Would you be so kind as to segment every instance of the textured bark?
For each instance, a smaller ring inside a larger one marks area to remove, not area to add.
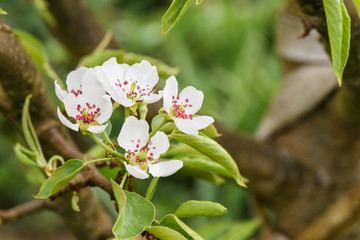
[[[16,36],[12,33],[10,28],[0,18],[0,81],[1,89],[0,101],[6,101],[5,107],[0,108],[4,116],[20,127],[22,107],[26,96],[31,93],[32,97],[30,107],[30,114],[40,141],[46,156],[50,156],[55,153],[62,155],[66,158],[81,158],[82,154],[74,147],[68,133],[65,128],[57,119],[54,107],[47,93],[40,74],[35,65],[22,47]],[[79,191],[81,213],[77,213],[72,210],[70,202],[71,193],[66,194],[57,200],[54,208],[60,212],[65,221],[78,239],[103,239],[112,235],[110,227],[112,222],[92,193],[90,189],[83,189]]]
[[[49,26],[49,27],[57,38],[65,45],[71,55],[76,59],[77,59],[93,51],[103,38],[105,35],[105,31],[98,23],[90,9],[80,0],[47,0],[49,5],[49,9],[56,21],[55,27]],[[108,47],[117,49],[118,45],[113,38]]]

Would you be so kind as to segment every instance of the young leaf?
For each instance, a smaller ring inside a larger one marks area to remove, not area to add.
[[[193,0],[173,0],[173,1],[169,8],[163,16],[162,19],[162,33],[160,34],[164,35],[167,34],[170,30],[180,19],[191,5],[193,2]]]
[[[196,0],[196,5],[197,5],[201,4],[203,0]]]
[[[7,15],[8,13],[2,9],[0,7],[0,15]]]
[[[222,166],[228,171],[229,171],[236,182],[238,184],[241,186],[246,187],[245,183],[241,175],[235,162],[226,150],[222,148],[219,144],[210,138],[199,135],[198,136],[181,134],[173,134],[173,138],[190,146],[194,148],[203,154],[209,157],[220,164]]]
[[[221,136],[221,134],[219,134],[217,130],[214,125],[215,124],[210,124],[209,126],[201,130],[200,129],[200,134],[204,134],[203,135],[208,137],[211,138],[215,138]]]
[[[14,151],[17,157],[22,163],[27,165],[38,166],[38,165],[36,162],[36,154],[35,154],[31,151],[25,148],[18,143],[16,143],[16,145],[14,147]]]
[[[203,240],[203,238],[197,233],[192,229],[189,227],[174,215],[172,214],[171,214],[164,216],[160,221],[160,225],[163,226],[170,228],[178,232],[183,235],[186,239],[191,240]]]
[[[80,212],[80,209],[78,204],[79,202],[79,198],[76,192],[77,191],[74,191],[71,199],[71,205],[73,210],[77,212]]]
[[[113,232],[118,240],[126,239],[134,237],[141,233],[146,227],[150,226],[152,222],[155,218],[155,208],[153,204],[149,201],[136,193],[132,192],[124,191],[126,196],[126,200],[123,209],[119,215],[117,220],[113,228]]]
[[[176,210],[175,215],[178,217],[183,217],[204,216],[217,216],[225,214],[227,212],[227,208],[218,203],[213,202],[209,201],[204,201],[190,200],[180,205],[178,209]]]
[[[342,75],[348,58],[350,46],[350,18],[347,11],[345,6],[343,0],[323,0],[324,7],[326,15],[327,24],[330,43],[331,51],[331,55],[334,72],[338,80],[339,86],[341,86],[342,82]]]
[[[76,159],[71,159],[73,160],[66,161],[64,165],[56,169],[53,173],[42,185],[40,189],[38,194],[34,198],[43,199],[48,198],[54,194],[75,177],[77,173],[79,173],[82,169],[84,165],[84,162],[80,160]]]
[[[165,121],[167,114],[165,113],[161,113],[163,114],[159,114],[155,116],[152,120],[151,125],[151,129],[153,130],[157,128],[163,121]]]
[[[162,226],[154,226],[146,228],[146,231],[152,234],[158,238],[162,240],[187,240],[185,237],[178,232],[170,228]]]

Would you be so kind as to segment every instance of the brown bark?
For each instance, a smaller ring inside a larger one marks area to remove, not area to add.
[[[55,109],[47,93],[40,74],[35,65],[22,47],[16,36],[12,33],[10,28],[0,18],[0,79],[1,91],[0,100],[6,102],[1,109],[4,116],[15,123],[18,127],[20,126],[22,106],[26,96],[31,93],[33,95],[30,106],[30,114],[40,141],[42,145],[46,156],[50,156],[55,153],[62,155],[67,158],[81,158],[82,154],[74,146],[65,127],[57,120]],[[112,221],[95,198],[90,189],[83,189],[79,192],[81,213],[76,213],[71,208],[70,200],[71,194],[66,194],[57,200],[54,208],[59,211],[66,222],[71,225],[74,235],[79,239],[102,239],[106,236],[112,236],[110,228]]]
[[[54,34],[67,48],[71,56],[78,60],[81,57],[93,51],[103,38],[105,35],[105,31],[98,23],[94,15],[84,2],[80,0],[47,0],[49,6],[49,10],[55,19],[56,21],[55,26],[48,26]],[[113,38],[108,47],[117,49],[118,45]]]

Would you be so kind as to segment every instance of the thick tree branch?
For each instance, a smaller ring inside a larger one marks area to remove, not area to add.
[[[26,216],[44,209],[51,209],[55,206],[54,205],[50,199],[46,199],[42,200],[37,200],[25,203],[9,209],[5,210],[0,210],[0,222],[1,224],[5,223],[9,221],[15,220],[20,218]]]
[[[101,41],[105,35],[105,31],[98,23],[90,9],[86,6],[82,0],[46,0],[49,4],[49,9],[56,20],[56,26],[53,27],[49,26],[49,27],[57,38],[65,45],[71,55],[76,59],[78,59],[83,56],[92,52]],[[113,38],[108,47],[111,48],[117,48],[118,46]]]
[[[81,158],[82,154],[74,146],[65,127],[57,120],[55,109],[48,95],[40,74],[33,62],[22,47],[17,37],[13,34],[8,26],[0,19],[0,84],[3,90],[6,94],[11,107],[10,111],[3,111],[4,116],[15,123],[19,128],[23,103],[28,93],[33,95],[30,106],[30,113],[34,126],[44,150],[45,155],[48,157],[56,153],[64,156],[68,158]],[[112,221],[106,213],[93,195],[90,189],[83,189],[79,191],[80,203],[80,207],[83,211],[79,213],[74,212],[70,206],[71,194],[66,194],[61,198],[57,199],[55,207],[61,214],[65,221],[78,239],[94,240],[104,238],[104,236],[112,236],[111,229]],[[1,110],[6,110],[6,108],[1,108]]]

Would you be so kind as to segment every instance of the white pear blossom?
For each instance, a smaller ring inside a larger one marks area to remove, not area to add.
[[[157,132],[149,141],[149,124],[144,120],[138,119],[134,116],[130,116],[126,120],[121,130],[117,140],[120,147],[121,147],[127,152],[124,154],[126,161],[124,164],[129,174],[140,179],[144,179],[149,177],[149,173],[155,177],[165,177],[171,175],[177,171],[183,166],[183,162],[179,160],[161,161],[159,160],[160,154],[165,153],[169,147],[169,142],[166,134],[162,132]]]
[[[118,64],[114,56],[102,64],[104,65],[95,67],[97,77],[105,90],[116,102],[126,107],[130,107],[140,102],[153,103],[161,99],[162,95],[162,90],[156,95],[153,90],[159,79],[158,73],[156,67],[151,65],[148,61],[144,60],[139,63],[136,63],[130,66],[127,64]]]
[[[107,124],[103,125],[102,124],[109,120],[112,113],[112,105],[110,95],[109,97],[96,79],[95,69],[90,68],[81,67],[68,74],[66,82],[67,86],[67,91],[62,89],[59,84],[55,80],[55,89],[57,97],[64,103],[66,113],[72,121],[71,121],[64,116],[58,107],[57,109],[58,117],[63,124],[73,130],[78,131],[80,127],[82,132],[86,131],[97,134],[105,130]]]
[[[202,92],[191,86],[184,88],[178,96],[178,83],[175,77],[171,75],[171,77],[167,79],[166,84],[164,88],[163,103],[164,110],[167,112],[169,117],[172,118],[177,128],[181,131],[187,134],[194,135],[198,135],[198,131],[208,126],[215,121],[211,116],[196,116],[195,114],[201,107],[203,100],[204,96]]]

